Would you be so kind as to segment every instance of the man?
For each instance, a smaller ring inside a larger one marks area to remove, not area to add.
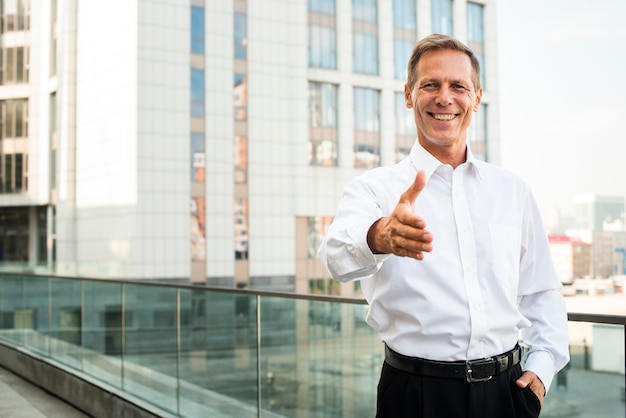
[[[408,157],[397,165],[372,169],[347,183],[336,215],[320,248],[320,258],[332,277],[340,281],[359,280],[369,306],[367,321],[377,331],[385,344],[385,359],[378,387],[377,417],[537,417],[554,376],[569,360],[566,309],[552,264],[546,234],[530,188],[514,174],[476,159],[467,145],[466,132],[482,98],[479,63],[471,50],[457,40],[443,35],[431,35],[417,43],[409,62],[405,95],[406,107],[413,110],[418,137]],[[530,346],[521,369],[520,330],[524,343]]]

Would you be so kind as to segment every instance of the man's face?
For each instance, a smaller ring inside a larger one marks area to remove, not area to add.
[[[452,150],[465,151],[466,132],[470,124],[473,112],[478,110],[482,94],[482,89],[476,92],[472,77],[472,69],[470,57],[460,51],[445,49],[430,51],[424,54],[418,62],[416,70],[416,81],[412,89],[405,85],[405,99],[407,108],[413,108],[419,142],[427,150],[437,157],[442,152],[448,152]]]

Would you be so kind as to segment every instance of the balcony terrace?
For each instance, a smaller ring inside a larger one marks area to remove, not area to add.
[[[377,382],[383,357],[383,347],[377,336],[364,322],[365,302],[359,299],[137,282],[0,273],[0,365],[62,399],[89,415],[97,417],[374,417]],[[626,417],[624,398],[625,376],[626,316],[622,314],[579,313],[569,312],[572,362],[555,378],[541,417]],[[60,417],[84,415],[57,415],[40,410],[41,416]],[[7,379],[0,372],[0,384]]]

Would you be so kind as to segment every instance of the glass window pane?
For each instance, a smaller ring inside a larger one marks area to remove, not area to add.
[[[247,55],[247,19],[245,14],[241,13],[234,13],[234,38],[235,58],[245,59]]]
[[[407,76],[407,69],[409,60],[414,46],[413,42],[401,40],[394,40],[394,78],[401,80],[406,80]]]
[[[335,0],[308,0],[308,10],[311,11],[328,14],[335,15]]]
[[[416,4],[415,0],[393,0],[393,11],[394,27],[398,28],[414,30],[416,29]]]
[[[336,37],[334,28],[324,27],[313,25],[309,25],[309,66],[312,67],[332,69],[336,69]]]
[[[377,0],[352,0],[352,15],[354,19],[365,21],[376,22],[377,20]]]
[[[396,129],[396,134],[403,135],[415,135],[416,131],[412,112],[406,108],[405,98],[403,92],[395,92],[395,101],[396,121],[395,125]]]
[[[191,52],[198,54],[204,54],[205,50],[205,7],[192,6],[191,11]]]
[[[191,69],[191,117],[204,118],[205,116],[205,71],[198,69]]]
[[[353,33],[353,71],[356,73],[376,75],[378,74],[378,40],[376,36],[362,33]]]
[[[432,0],[431,6],[432,8],[432,29],[433,33],[438,33],[452,36],[453,32],[452,7],[452,0]]]

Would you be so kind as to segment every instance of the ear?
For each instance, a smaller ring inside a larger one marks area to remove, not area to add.
[[[477,92],[475,102],[473,107],[473,111],[476,112],[479,110],[479,106],[481,102],[483,92],[482,88]]]
[[[404,88],[405,104],[407,108],[412,108],[413,106],[411,94],[411,91],[408,85],[406,84],[405,83]]]

